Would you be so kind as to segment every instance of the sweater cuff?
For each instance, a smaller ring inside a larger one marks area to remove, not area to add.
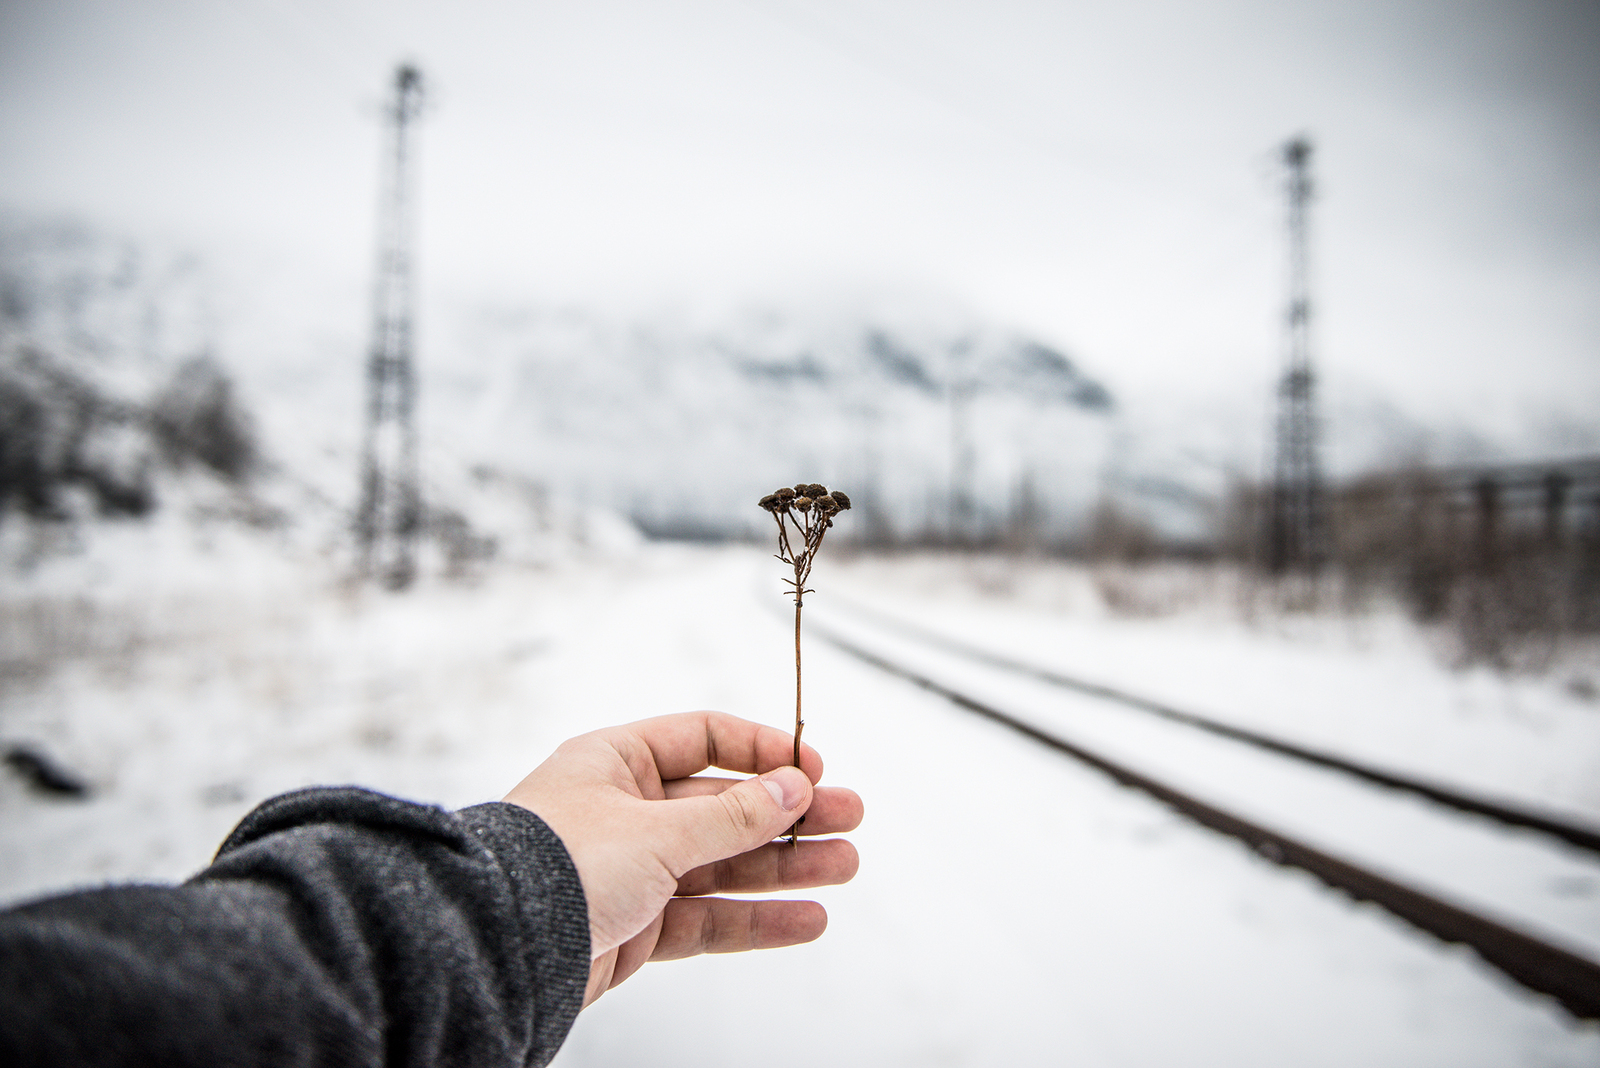
[[[489,802],[458,811],[455,816],[487,848],[509,880],[516,899],[525,945],[539,948],[528,957],[538,1001],[533,1048],[555,1051],[562,1044],[583,1004],[591,963],[587,905],[577,870],[564,844],[542,819],[525,808],[505,802]]]

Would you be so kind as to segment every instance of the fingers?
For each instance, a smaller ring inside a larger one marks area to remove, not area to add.
[[[864,812],[861,798],[851,789],[819,786],[815,788],[811,804],[799,829],[802,836],[847,833],[860,825]],[[704,776],[697,776],[663,783],[666,799],[712,795],[734,786],[741,780]]]
[[[654,824],[650,836],[657,856],[676,880],[695,868],[753,850],[775,838],[805,812],[814,792],[808,777],[793,767],[784,766],[711,795],[685,797],[665,803],[646,804],[641,812]]]
[[[722,713],[705,711],[657,717],[614,729],[621,734],[614,741],[622,748],[625,740],[636,740],[649,748],[662,781],[687,777],[711,767],[757,775],[791,763],[793,755],[793,737],[787,732]],[[801,766],[813,783],[820,780],[823,770],[822,759],[813,748],[801,745]]]
[[[827,926],[826,912],[819,903],[802,901],[739,901],[716,898],[673,898],[666,908],[660,934],[649,960],[656,961],[678,959],[703,953],[726,953],[794,945],[816,940]]]
[[[859,867],[859,856],[854,846],[844,839],[829,839],[824,841],[804,842],[792,846],[785,842],[770,843],[754,851],[694,869],[679,879],[676,892],[680,896],[732,893],[764,893],[841,884],[853,878]]]

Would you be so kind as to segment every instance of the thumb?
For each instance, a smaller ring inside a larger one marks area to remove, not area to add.
[[[735,785],[715,795],[679,799],[659,808],[666,816],[662,845],[665,860],[677,874],[755,849],[782,834],[808,809],[814,789],[808,778],[800,769],[788,765]]]

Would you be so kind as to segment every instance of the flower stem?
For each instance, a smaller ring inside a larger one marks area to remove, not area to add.
[[[804,723],[802,716],[801,669],[801,599],[797,595],[795,603],[795,655],[796,677],[796,703],[793,760],[794,767],[800,767],[800,741]]]
[[[796,686],[795,725],[793,737],[793,765],[797,768],[801,767],[800,755],[801,739],[804,723],[802,715],[801,620],[803,589],[797,584],[795,595],[795,668]],[[798,827],[804,820],[803,816],[789,829],[789,840],[791,845],[797,845]]]
[[[798,769],[801,765],[801,737],[803,732],[801,631],[803,596],[812,566],[827,529],[833,525],[832,517],[852,507],[848,496],[840,492],[832,494],[821,484],[809,483],[783,488],[762,498],[757,504],[773,516],[778,529],[778,559],[793,568],[794,579],[784,579],[794,587],[789,592],[795,599],[795,720],[792,763]],[[791,845],[797,844],[798,828],[805,821],[803,816],[791,826],[788,836]],[[791,521],[803,547],[799,552],[794,551],[789,525]]]

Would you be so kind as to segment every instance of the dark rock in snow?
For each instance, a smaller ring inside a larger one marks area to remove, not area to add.
[[[90,790],[86,783],[57,763],[39,748],[16,742],[5,749],[4,762],[21,776],[29,787],[40,793],[52,796],[82,799],[88,797]]]

